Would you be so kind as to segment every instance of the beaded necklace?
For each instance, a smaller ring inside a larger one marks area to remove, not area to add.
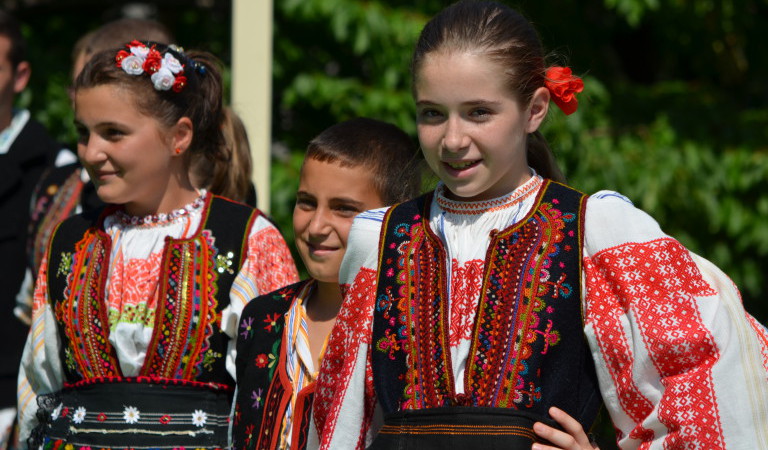
[[[201,190],[199,196],[192,202],[182,207],[167,213],[154,214],[143,216],[133,216],[128,214],[122,209],[115,212],[115,216],[124,224],[137,226],[146,225],[159,225],[172,222],[180,217],[185,216],[203,207],[205,200],[206,190]]]

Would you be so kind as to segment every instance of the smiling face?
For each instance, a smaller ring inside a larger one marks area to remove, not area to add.
[[[359,166],[343,166],[336,162],[325,162],[309,158],[305,160],[301,172],[299,189],[293,215],[293,224],[297,248],[310,276],[322,282],[338,283],[339,269],[346,249],[349,231],[355,216],[363,211],[385,206],[373,184],[373,175],[369,169]]]
[[[418,119],[418,136],[426,160],[430,167],[446,185],[452,197],[465,200],[484,200],[505,195],[526,181],[530,176],[526,155],[526,135],[536,130],[546,114],[548,93],[538,90],[530,105],[521,105],[504,84],[503,68],[481,54],[460,51],[446,52],[437,51],[427,55],[416,75],[415,91]]]
[[[179,186],[179,180],[186,180],[186,173],[180,156],[174,152],[174,148],[185,148],[190,137],[179,139],[179,124],[169,128],[161,126],[156,119],[139,112],[135,106],[131,91],[107,84],[78,90],[75,97],[76,120],[79,134],[78,155],[96,187],[98,196],[106,203],[123,204],[130,214],[141,215],[168,212],[185,204],[190,199],[189,190]]]

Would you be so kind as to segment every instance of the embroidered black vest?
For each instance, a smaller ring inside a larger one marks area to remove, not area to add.
[[[380,244],[377,295],[373,321],[372,357],[375,391],[385,413],[438,407],[461,406],[512,408],[548,417],[547,410],[551,405],[563,409],[588,427],[593,421],[601,403],[594,367],[582,328],[581,289],[583,224],[586,196],[568,187],[546,180],[531,210],[524,219],[499,232],[493,230],[486,256],[482,282],[464,380],[465,393],[456,395],[449,346],[449,308],[446,252],[440,240],[431,230],[428,222],[432,193],[389,209],[384,219]]]
[[[242,313],[237,344],[237,377],[239,381],[232,437],[235,449],[271,449],[279,447],[282,423],[293,392],[293,387],[285,368],[287,347],[290,343],[285,340],[286,332],[285,316],[297,297],[311,280],[304,280],[251,300]],[[297,442],[291,446],[292,450],[306,449],[306,444],[313,390],[309,386],[302,391],[308,393],[298,398],[292,415],[293,435],[297,436]]]
[[[225,369],[225,357],[229,338],[220,329],[220,313],[229,303],[230,289],[244,259],[251,225],[259,214],[257,210],[219,197],[209,195],[205,205],[199,231],[188,239],[167,238],[161,261],[160,293],[155,318],[153,334],[144,363],[138,376],[221,384],[233,387],[234,382]],[[105,287],[112,241],[103,230],[103,219],[111,210],[74,216],[61,223],[52,238],[48,268],[48,284],[49,298],[58,323],[65,380],[68,385],[91,380],[117,378],[122,376],[115,351],[110,342]]]

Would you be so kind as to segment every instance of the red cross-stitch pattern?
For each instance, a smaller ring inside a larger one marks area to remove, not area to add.
[[[452,262],[451,277],[451,306],[449,343],[450,347],[456,347],[461,340],[467,340],[471,338],[476,308],[483,275],[484,261],[480,260],[471,260],[461,264],[455,258]]]
[[[747,317],[750,324],[756,333],[760,347],[761,354],[762,358],[763,367],[768,371],[768,330],[762,326],[758,321],[751,316],[748,315]]]
[[[620,319],[626,312],[625,306],[620,299],[615,298],[610,281],[606,280],[602,271],[590,260],[586,257],[585,261],[586,279],[586,286],[589,297],[586,314],[587,320],[594,328],[596,337],[606,364],[618,392],[618,398],[626,414],[635,422],[636,426],[630,434],[630,439],[647,440],[652,440],[654,435],[652,431],[644,428],[640,425],[644,418],[651,413],[653,406],[650,401],[642,395],[632,379],[632,370],[634,359],[632,352],[623,330]]]
[[[161,265],[162,250],[149,255],[148,259],[134,258],[125,260],[123,252],[119,252],[115,257],[110,278],[108,299],[110,308],[122,312],[127,309],[126,315],[136,310],[130,306],[135,307],[143,303],[147,308],[146,314],[153,315],[156,308]],[[149,323],[153,322],[150,318]]]
[[[653,435],[639,425],[651,412],[651,406],[632,382],[633,349],[638,343],[628,343],[619,320],[624,313],[634,316],[646,351],[659,374],[665,390],[657,408],[659,421],[670,430],[664,444],[670,448],[725,448],[716,405],[711,370],[719,355],[714,339],[703,323],[695,298],[717,294],[706,282],[685,248],[675,240],[665,238],[642,244],[627,244],[602,251],[586,261],[588,300],[587,321],[593,325],[603,354],[616,386],[621,404],[625,411],[638,425],[629,436],[646,442]]]
[[[249,239],[248,252],[246,265],[256,283],[259,294],[268,293],[295,282],[299,279],[290,251],[278,230],[272,227],[265,227]]]
[[[360,346],[369,344],[372,313],[375,299],[376,285],[376,270],[361,268],[350,287],[343,287],[344,295],[344,306],[341,310],[327,345],[326,352],[322,362],[321,375],[317,382],[316,395],[313,405],[315,425],[323,440],[321,448],[328,448],[331,431],[335,427],[340,410],[340,404],[343,399],[356,362]],[[371,419],[365,418],[364,425]],[[372,384],[372,377],[366,377],[370,381]]]

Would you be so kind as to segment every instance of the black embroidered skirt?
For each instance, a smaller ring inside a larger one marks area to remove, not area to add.
[[[109,382],[88,384],[65,389],[55,397],[41,417],[44,421],[35,432],[39,443],[43,443],[43,448],[62,449],[70,443],[75,450],[89,447],[93,449],[148,449],[199,448],[210,449],[227,448],[228,440],[227,433],[231,399],[230,389],[217,389],[197,384],[177,384],[173,382],[137,382],[134,378],[132,382]]]
[[[368,450],[387,450],[391,449],[408,450],[425,450],[453,448],[481,448],[485,450],[511,450],[522,449],[529,450],[534,442],[541,442],[533,433],[533,424],[538,421],[554,426],[551,421],[528,413],[509,409],[469,407],[444,407],[394,413],[385,417],[384,424]]]

